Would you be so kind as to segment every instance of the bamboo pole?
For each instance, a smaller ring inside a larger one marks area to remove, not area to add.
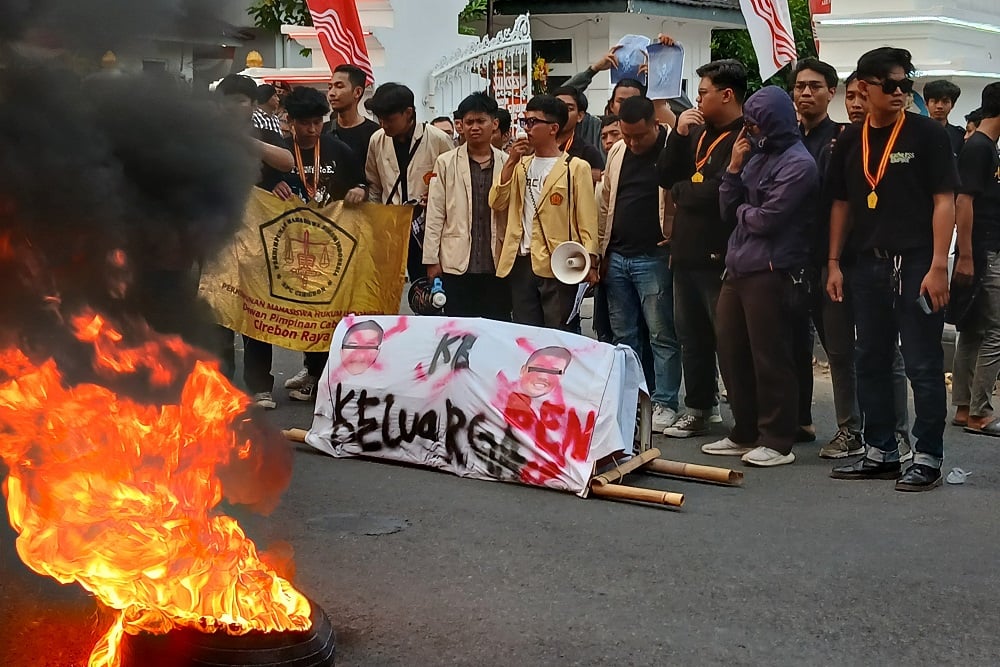
[[[308,431],[304,429],[296,428],[282,430],[282,435],[290,441],[304,443]]]
[[[682,507],[685,497],[681,494],[616,484],[595,484],[591,485],[591,493],[596,496],[615,499],[660,504],[676,507]]]
[[[660,459],[654,459],[643,469],[646,472],[707,481],[734,486],[742,485],[744,475],[742,472],[716,467],[692,464],[676,461]]]
[[[592,481],[592,485],[596,484],[601,486],[613,483],[621,479],[630,472],[646,464],[660,456],[660,450],[656,448],[651,448],[633,457],[624,463],[594,477]]]

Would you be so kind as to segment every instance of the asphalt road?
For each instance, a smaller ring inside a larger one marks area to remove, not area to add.
[[[369,461],[333,459],[300,446],[292,486],[272,517],[240,516],[260,544],[286,539],[296,548],[297,585],[327,610],[338,633],[338,665],[421,667],[433,665],[996,665],[1000,660],[997,620],[1000,477],[995,465],[999,442],[948,428],[945,464],[974,472],[966,484],[908,496],[894,491],[891,482],[844,482],[828,478],[830,463],[817,458],[819,443],[797,447],[795,465],[764,471],[747,469],[744,488],[734,489],[644,477],[643,485],[685,493],[687,505],[678,511],[632,505],[507,484],[462,479],[436,472]],[[0,666],[82,666],[101,620],[84,592],[33,575],[16,559],[9,527],[0,532]],[[698,450],[709,438],[681,442],[658,437],[655,442],[668,458],[720,464]],[[269,414],[278,426],[309,427],[311,406],[289,403],[279,389],[279,408]],[[819,371],[815,412],[821,440],[833,435],[829,379]],[[277,385],[298,370],[299,354],[276,353]]]

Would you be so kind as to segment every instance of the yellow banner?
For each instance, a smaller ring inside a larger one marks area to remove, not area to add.
[[[203,269],[199,291],[212,307],[219,324],[255,339],[298,351],[329,351],[332,335],[341,318],[348,314],[369,315],[398,313],[403,286],[412,208],[368,203],[351,207],[339,201],[322,208],[315,204],[304,205],[299,198],[286,202],[263,190],[253,189],[242,226],[229,246]]]

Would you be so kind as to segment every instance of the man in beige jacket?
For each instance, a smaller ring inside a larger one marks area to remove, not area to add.
[[[437,158],[429,188],[423,256],[428,278],[441,277],[447,297],[445,314],[451,317],[481,317],[510,322],[510,292],[506,280],[496,276],[496,262],[506,225],[506,212],[494,212],[489,205],[489,193],[507,160],[507,155],[491,145],[492,135],[498,125],[496,100],[480,91],[465,98],[458,107],[456,118],[461,121],[467,143]]]
[[[424,275],[422,253],[424,214],[427,198],[428,186],[433,176],[434,163],[440,155],[454,149],[453,140],[439,129],[425,123],[417,123],[413,92],[406,86],[396,83],[386,83],[378,87],[371,99],[366,102],[366,107],[379,121],[381,129],[375,132],[370,141],[365,169],[370,201],[386,204],[406,204],[414,206],[414,223],[412,227],[407,262],[407,269],[411,281]]]
[[[490,194],[490,206],[496,211],[507,211],[507,225],[497,267],[497,276],[510,276],[513,320],[518,323],[578,332],[578,318],[570,318],[578,286],[565,284],[556,279],[551,267],[551,253],[560,243],[571,240],[582,244],[591,257],[591,268],[585,280],[592,285],[598,281],[598,249],[597,207],[590,167],[584,160],[572,158],[559,149],[557,135],[568,119],[568,109],[562,101],[547,95],[538,95],[529,101],[521,124],[528,136],[516,141],[509,151],[510,156]]]

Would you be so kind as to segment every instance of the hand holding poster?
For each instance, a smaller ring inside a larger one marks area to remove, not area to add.
[[[477,319],[426,317],[348,317],[341,322],[335,333],[329,361],[319,385],[314,421],[305,442],[333,456],[368,456],[439,468],[461,476],[545,486],[585,495],[597,461],[617,451],[632,453],[638,395],[645,387],[640,364],[631,348],[604,344],[585,337],[559,331]]]
[[[612,84],[616,84],[623,79],[633,79],[642,81],[646,78],[640,73],[640,67],[646,62],[646,50],[652,41],[647,36],[627,34],[618,41],[619,48],[614,52],[618,63],[617,66],[612,68],[610,75]]]
[[[411,207],[365,204],[351,207],[339,202],[323,207],[296,199],[286,202],[260,189],[253,190],[244,218],[244,223],[230,246],[204,268],[199,290],[214,310],[219,324],[255,339],[298,351],[328,351],[335,326],[345,314],[380,314],[397,313],[402,291],[411,213]]]
[[[653,43],[647,48],[648,60],[648,86],[647,97],[654,100],[667,100],[681,97],[683,72],[684,50],[680,43],[675,42],[671,45]]]

